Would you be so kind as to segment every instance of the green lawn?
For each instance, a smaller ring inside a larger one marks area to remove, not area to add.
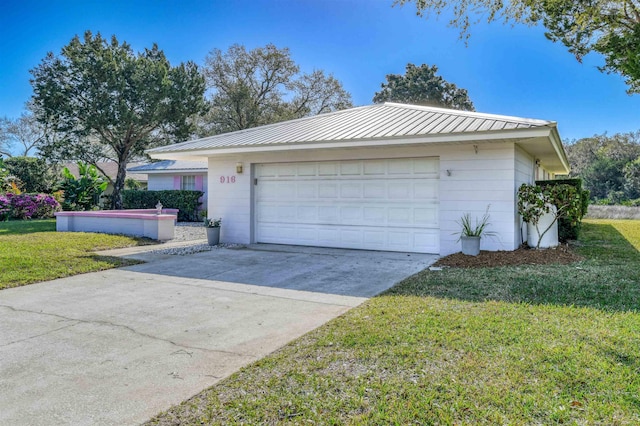
[[[55,220],[34,220],[32,221],[20,221],[0,222],[0,289],[19,286],[57,278],[137,263],[137,262],[119,258],[100,256],[90,252],[98,250],[148,244],[148,241],[130,237],[90,233],[55,233]]]
[[[585,222],[578,250],[586,260],[570,265],[528,266],[422,272],[333,321],[152,420],[152,424],[470,424],[576,424],[621,425],[640,424],[640,221],[596,221]]]

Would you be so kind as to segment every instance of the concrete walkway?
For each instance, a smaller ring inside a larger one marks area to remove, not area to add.
[[[257,246],[246,249],[219,249],[187,256],[155,255],[140,250],[122,254],[145,259],[148,263],[125,268],[93,273],[0,291],[0,424],[23,425],[116,425],[137,424],[181,401],[357,305],[400,280],[428,266],[437,257],[425,255],[271,246]]]

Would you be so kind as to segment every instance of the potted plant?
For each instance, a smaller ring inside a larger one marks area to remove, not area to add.
[[[204,226],[206,227],[207,235],[208,245],[213,246],[219,244],[220,232],[221,222],[221,218],[214,219],[204,218]]]
[[[563,217],[573,224],[579,223],[584,213],[583,200],[583,194],[571,185],[563,184],[548,186],[522,184],[518,191],[518,212],[521,216],[523,221],[528,224],[528,245],[537,249],[554,247],[558,245],[558,228],[557,221]]]
[[[486,228],[490,225],[489,220],[488,206],[486,211],[481,220],[475,219],[475,225],[472,224],[471,214],[465,213],[457,223],[461,226],[461,231],[456,235],[459,235],[459,241],[461,241],[462,253],[466,255],[477,256],[480,252],[481,237],[484,235],[488,236],[496,234],[491,231],[487,231]]]

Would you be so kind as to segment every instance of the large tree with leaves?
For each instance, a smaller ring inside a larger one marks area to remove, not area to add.
[[[437,75],[438,68],[434,65],[430,66],[423,63],[420,67],[410,63],[406,65],[406,71],[404,75],[396,74],[390,74],[386,76],[387,82],[381,84],[381,90],[374,95],[373,102],[379,103],[388,101],[448,108],[470,111],[474,111],[474,106],[468,95],[467,90],[458,88],[455,84],[447,82],[443,77]]]
[[[188,138],[194,130],[192,116],[205,111],[204,95],[205,82],[196,65],[190,61],[172,67],[162,51],[155,45],[136,54],[126,42],[120,43],[113,35],[110,41],[86,31],[82,40],[77,35],[62,50],[59,56],[49,53],[39,66],[31,70],[34,93],[33,100],[38,120],[49,125],[55,133],[65,137],[47,140],[40,148],[41,154],[56,160],[80,160],[95,164],[98,159],[112,159],[119,164],[112,197],[112,208],[122,209],[121,191],[125,184],[127,162],[143,153],[147,148]]]
[[[299,67],[293,60],[287,48],[280,49],[271,44],[248,51],[244,46],[235,44],[226,51],[214,49],[206,57],[204,71],[210,91],[210,112],[204,120],[200,132],[202,136],[244,129],[285,120],[303,117],[347,108],[352,106],[351,96],[334,76],[325,74],[323,70],[316,70],[311,73],[301,73]]]
[[[483,20],[490,22],[499,20],[532,25],[542,23],[547,30],[545,36],[555,42],[562,42],[579,61],[591,51],[603,54],[605,62],[600,71],[618,73],[624,78],[628,88],[628,93],[640,93],[640,3],[636,0],[467,0],[454,1],[438,0],[396,0],[394,4],[415,3],[418,15],[427,17],[432,14],[453,13],[449,24],[461,31],[460,36],[468,40],[471,26]]]
[[[574,142],[566,142],[565,147],[572,171],[570,175],[582,178],[586,189],[590,190],[592,199],[597,200],[607,199],[612,202],[619,201],[630,198],[636,198],[640,193],[640,189],[637,169],[640,156],[640,132],[617,133],[611,136],[605,134],[584,138]]]

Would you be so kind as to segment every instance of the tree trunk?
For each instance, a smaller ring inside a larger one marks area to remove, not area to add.
[[[117,210],[122,210],[123,206],[121,192],[124,186],[126,175],[127,158],[118,157],[118,170],[116,178],[114,182],[114,188],[111,197],[111,205],[112,209]]]

